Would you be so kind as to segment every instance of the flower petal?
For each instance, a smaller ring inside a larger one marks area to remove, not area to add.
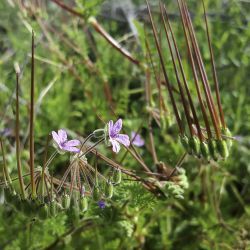
[[[52,136],[54,141],[59,145],[60,145],[61,141],[60,142],[60,137],[58,135],[55,131],[52,131]]]
[[[128,147],[130,144],[129,136],[125,134],[118,134],[114,139],[125,146]]]
[[[122,128],[122,119],[118,119],[114,125],[112,129],[112,135],[114,136],[118,134]]]
[[[111,145],[112,143],[112,148],[113,152],[118,153],[120,150],[120,146],[118,142],[116,140],[110,139]]]
[[[108,124],[108,127],[109,137],[112,137],[113,121],[111,119]]]
[[[65,130],[61,129],[58,131],[58,135],[60,138],[62,144],[64,142],[67,141],[67,134]]]
[[[145,142],[141,137],[140,134],[136,134],[133,130],[131,133],[131,143],[136,146],[139,147],[140,147],[144,146]]]
[[[68,141],[67,141],[63,144],[66,146],[72,147],[73,146],[79,146],[81,144],[79,140],[70,140]]]
[[[71,152],[79,153],[80,151],[80,149],[78,148],[65,145],[63,145],[62,148],[63,150]]]

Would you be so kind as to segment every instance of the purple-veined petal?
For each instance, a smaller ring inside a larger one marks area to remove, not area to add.
[[[109,137],[112,137],[113,121],[111,119],[108,124],[108,127]]]
[[[128,147],[130,144],[129,136],[125,134],[118,134],[114,139],[125,146]]]
[[[81,144],[79,140],[70,140],[68,141],[67,141],[63,144],[66,146],[72,147],[73,146],[79,146]]]
[[[65,130],[61,129],[58,131],[58,135],[60,138],[61,143],[65,142],[66,140],[67,142],[67,134]]]
[[[113,126],[112,131],[111,135],[112,133],[112,136],[116,136],[120,131],[122,128],[122,119],[118,119],[114,125]]]
[[[132,144],[138,147],[140,147],[144,146],[145,142],[141,137],[140,134],[136,134],[133,130],[131,133],[131,140]]]
[[[52,136],[54,141],[59,145],[60,145],[61,141],[60,142],[60,137],[58,135],[55,131],[52,131]]]
[[[65,145],[63,145],[62,148],[63,150],[71,152],[79,153],[80,151],[80,149],[78,148]]]
[[[118,142],[116,140],[110,139],[111,145],[112,143],[112,148],[113,152],[118,153],[120,150],[120,146]]]

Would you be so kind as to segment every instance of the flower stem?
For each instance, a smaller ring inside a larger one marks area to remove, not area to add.
[[[80,149],[79,154],[78,152],[78,157],[85,143],[94,136],[94,133],[92,133],[88,135],[82,143]]]
[[[34,97],[35,93],[34,84],[34,33],[32,30],[32,44],[31,49],[32,53],[31,54],[31,82],[30,99],[31,97],[30,104],[30,122],[29,141],[30,161],[30,167],[31,185],[31,191],[32,191],[31,195],[33,199],[36,198],[36,190],[34,178]]]
[[[104,141],[105,138],[103,138],[98,141],[92,146],[88,148],[87,149],[86,151],[79,156],[77,157],[80,158],[88,153],[99,144]]]
[[[22,168],[20,156],[20,137],[19,133],[20,129],[19,112],[19,76],[20,70],[18,69],[16,69],[16,123],[15,130],[16,148],[16,157],[18,173],[18,177],[20,186],[21,194],[22,199],[25,199],[25,187],[22,174]]]
[[[58,152],[56,150],[50,157],[48,160],[48,161],[44,161],[44,164],[42,170],[42,175],[41,177],[42,181],[41,185],[42,193],[42,197],[44,197],[44,191],[45,175],[45,170],[55,157],[56,156]],[[46,156],[45,159],[46,160]]]
[[[12,183],[12,181],[9,174],[7,167],[5,153],[2,139],[0,137],[0,142],[2,154],[3,160],[3,167],[4,179],[6,186],[8,185],[7,182],[9,183],[12,190],[13,190]]]

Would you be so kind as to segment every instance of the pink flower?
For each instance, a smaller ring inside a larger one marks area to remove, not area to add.
[[[79,140],[67,140],[67,134],[65,130],[61,129],[57,131],[59,132],[57,133],[54,131],[52,131],[52,136],[53,138],[60,150],[65,151],[73,152],[76,153],[80,152],[80,148],[79,150],[76,146],[79,146],[81,144]]]
[[[109,121],[108,125],[109,141],[112,145],[112,150],[116,153],[118,153],[120,150],[120,144],[122,144],[126,147],[128,147],[130,144],[129,136],[125,134],[119,134],[122,128],[122,119],[118,119],[116,123],[114,124],[113,125],[113,120]]]

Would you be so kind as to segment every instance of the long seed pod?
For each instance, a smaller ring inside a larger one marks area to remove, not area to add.
[[[173,52],[170,40],[168,33],[167,26],[163,11],[163,7],[161,3],[160,5],[161,12],[161,16],[164,26],[164,28],[168,44],[171,56],[177,82],[181,98],[182,103],[187,121],[191,137],[192,135],[193,137],[193,132],[191,119],[187,103],[184,93],[184,91],[180,80],[178,71]]]
[[[0,139],[0,143],[1,149],[3,160],[3,172],[5,180],[5,182],[6,186],[10,187],[11,190],[14,191],[14,189],[12,185],[12,181],[9,174],[7,166],[7,164],[6,160],[4,147],[3,142],[1,136]]]
[[[182,0],[182,8],[187,27],[190,37],[194,52],[194,54],[197,64],[199,73],[201,78],[207,104],[210,114],[212,121],[216,134],[217,139],[221,139],[221,132],[218,126],[219,121],[218,117],[212,97],[211,91],[203,62],[195,34],[190,15],[186,6],[185,1]]]
[[[16,79],[16,121],[15,125],[16,147],[16,158],[18,173],[18,178],[20,187],[21,195],[22,199],[25,199],[25,187],[23,179],[22,168],[20,154],[20,130],[19,111],[19,79],[20,69],[18,65],[16,64],[15,63]]]
[[[32,34],[31,59],[31,79],[30,102],[30,120],[29,137],[29,141],[30,161],[30,167],[31,185],[31,194],[33,199],[37,198],[36,197],[36,190],[34,178],[34,96],[35,94],[34,73],[34,33],[32,30]]]
[[[164,7],[164,12],[167,22],[171,35],[173,42],[175,50],[175,51],[178,61],[182,77],[187,95],[188,95],[188,98],[192,113],[196,127],[198,132],[198,136],[201,142],[203,139],[202,134],[198,118],[196,112],[191,95],[190,91],[189,90],[188,84],[184,71],[182,63],[181,58],[177,45],[176,40],[174,34],[172,30],[171,24],[169,20],[165,4]]]
[[[166,70],[164,61],[162,53],[160,48],[160,44],[159,40],[157,36],[157,32],[154,24],[151,12],[148,1],[146,0],[150,21],[152,28],[154,36],[154,38],[158,54],[160,59],[161,65],[163,72],[165,80],[166,87],[167,87],[170,98],[170,100],[172,104],[178,127],[179,127],[179,130],[182,135],[184,134],[184,131],[178,111],[174,98],[172,90],[170,85],[168,76]]]
[[[206,130],[208,135],[208,138],[212,138],[212,133],[210,128],[208,116],[204,105],[200,88],[199,83],[198,76],[196,71],[196,67],[195,67],[193,55],[191,51],[191,47],[190,42],[188,38],[188,34],[186,28],[183,10],[182,9],[179,0],[177,0],[180,13],[181,13],[181,18],[182,24],[187,46],[189,58],[191,63],[191,67],[194,79],[196,89],[199,101],[200,106],[202,111],[203,118],[205,123]]]
[[[204,17],[205,19],[207,38],[209,47],[211,64],[212,66],[213,78],[215,86],[216,95],[218,108],[220,116],[220,120],[223,128],[225,129],[226,127],[223,110],[222,109],[221,101],[220,96],[219,89],[219,85],[217,76],[215,63],[213,51],[210,37],[209,32],[208,23],[206,13],[205,5],[203,0],[202,1],[204,13]]]

